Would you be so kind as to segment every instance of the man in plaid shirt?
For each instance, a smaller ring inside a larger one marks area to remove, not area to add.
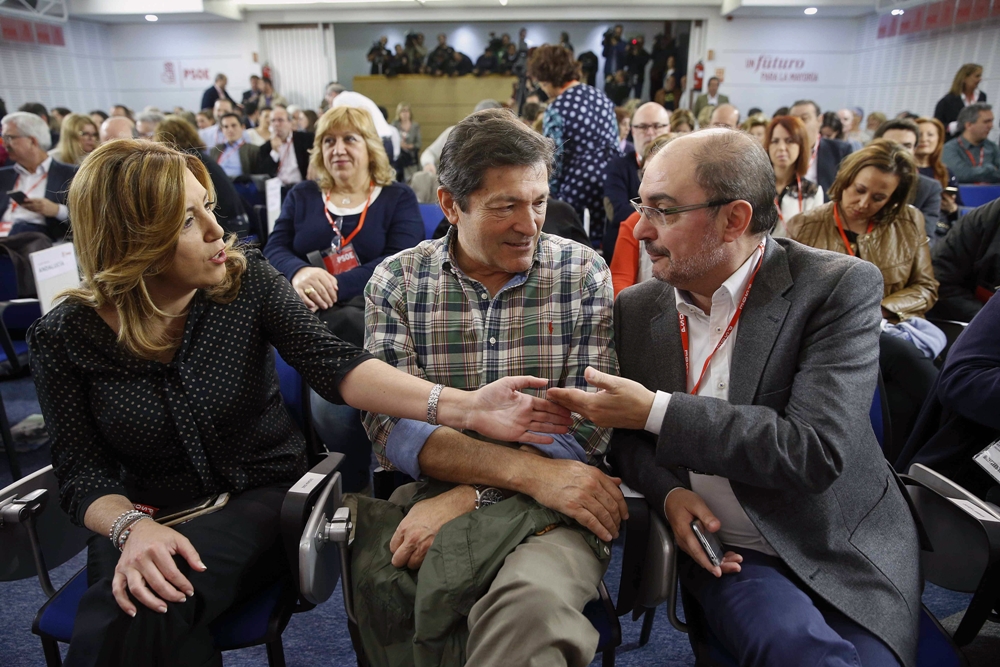
[[[590,247],[542,233],[553,152],[551,142],[522,125],[509,111],[498,109],[474,113],[454,128],[441,154],[439,202],[452,227],[446,237],[402,252],[382,262],[366,287],[366,347],[377,357],[408,372],[449,387],[471,390],[508,375],[531,375],[549,380],[549,386],[588,388],[583,374],[587,365],[617,376],[618,368],[613,345],[613,292],[608,266]],[[379,461],[419,479],[435,479],[457,484],[451,490],[413,505],[390,542],[395,567],[419,568],[440,527],[452,519],[519,492],[543,505],[573,518],[603,540],[612,540],[627,513],[618,481],[592,465],[603,458],[611,433],[574,414],[567,433],[539,437],[539,443],[489,443],[445,427],[365,412],[364,421]],[[588,664],[596,651],[598,634],[581,612],[586,602],[594,598],[605,567],[578,532],[560,527],[526,539],[509,555],[490,588],[469,612],[468,664]],[[540,589],[546,591],[545,604],[538,605]]]

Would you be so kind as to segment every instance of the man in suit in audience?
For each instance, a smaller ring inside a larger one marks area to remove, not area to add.
[[[257,103],[261,93],[261,81],[258,75],[255,74],[250,76],[250,89],[243,92],[242,95],[241,105],[245,106],[248,103]]]
[[[650,102],[637,107],[631,120],[633,147],[625,152],[622,156],[613,157],[607,165],[604,191],[606,202],[612,209],[608,216],[603,245],[605,262],[610,265],[618,235],[620,224],[634,212],[629,200],[638,196],[639,180],[639,169],[641,165],[641,158],[646,148],[656,137],[669,132],[670,128],[669,122],[670,114],[661,104]]]
[[[977,208],[959,218],[951,230],[933,250],[932,259],[935,278],[939,281],[938,300],[932,309],[928,312],[928,316],[940,319],[970,322],[987,302],[991,301],[1000,285],[1000,198]]]
[[[439,204],[452,227],[446,238],[406,250],[382,262],[366,286],[366,347],[379,359],[446,387],[472,389],[486,380],[520,373],[549,378],[565,386],[584,387],[583,368],[594,363],[610,373],[618,372],[611,336],[612,292],[608,267],[589,246],[541,233],[554,152],[551,143],[519,122],[509,110],[491,109],[472,114],[455,126],[444,148],[440,174]],[[584,420],[573,419],[568,433],[554,435],[552,444],[497,443],[425,422],[365,413],[365,424],[379,460],[425,482],[399,488],[392,501],[418,493],[422,496],[393,527],[388,509],[382,517],[391,540],[377,541],[379,550],[359,585],[376,586],[386,570],[404,577],[382,563],[390,557],[395,568],[420,569],[420,586],[435,580],[438,549],[469,564],[448,577],[468,602],[448,636],[467,633],[467,665],[588,665],[597,649],[598,633],[581,611],[597,594],[597,587],[607,564],[606,542],[616,534],[627,509],[616,481],[593,465],[602,458],[610,433]],[[468,533],[451,542],[456,523],[472,520]],[[474,545],[492,542],[502,532],[505,543],[485,553]],[[416,644],[395,633],[401,651],[413,651]],[[473,545],[473,559],[464,560],[459,543]],[[435,592],[417,590],[417,605]],[[540,528],[530,525],[543,515]],[[490,523],[503,515],[503,525]]]
[[[773,665],[915,665],[921,585],[918,532],[902,487],[880,450],[867,416],[876,384],[883,278],[875,266],[853,257],[816,250],[767,234],[777,221],[771,163],[757,140],[745,133],[714,129],[675,138],[646,165],[640,193],[645,209],[634,234],[646,243],[655,278],[622,291],[615,305],[615,339],[623,377],[587,370],[587,378],[601,393],[549,388],[548,397],[598,424],[615,428],[610,452],[615,471],[667,519],[685,556],[679,564],[681,583],[700,604],[709,628],[740,662]],[[720,565],[711,563],[690,526],[696,520],[723,543]],[[671,207],[685,212],[663,215]]]
[[[226,74],[218,73],[215,78],[214,85],[204,91],[199,109],[204,109],[213,108],[217,100],[223,99],[229,101],[231,105],[235,105],[235,102],[226,90],[227,80]],[[232,111],[232,107],[230,107],[229,111]]]
[[[995,123],[991,105],[982,102],[966,106],[959,114],[957,122],[962,129],[960,135],[947,142],[942,152],[942,160],[952,171],[960,183],[1000,183],[1000,146],[987,138]]]
[[[77,170],[76,166],[56,161],[46,153],[51,146],[48,124],[42,119],[31,112],[17,112],[4,116],[1,120],[3,144],[14,164],[0,169],[0,237],[31,231],[44,233],[54,241],[61,240],[69,230],[69,212],[66,203],[70,183]],[[21,192],[25,197],[21,203],[9,194],[10,191]]]
[[[841,161],[852,152],[851,146],[846,142],[833,139],[823,139],[820,135],[822,116],[820,109],[816,103],[810,100],[795,101],[788,114],[799,118],[804,124],[811,148],[811,154],[810,165],[806,174],[806,178],[822,186],[825,200],[829,200],[826,194],[836,177]]]
[[[215,122],[213,125],[198,130],[199,136],[204,143],[207,151],[213,147],[225,142],[225,136],[219,121],[224,115],[234,113],[234,109],[233,102],[228,99],[217,99],[212,108]],[[243,131],[243,139],[249,142],[250,138],[248,129]]]
[[[254,173],[266,174],[272,177],[277,177],[281,180],[284,191],[300,181],[308,179],[309,152],[312,148],[315,138],[314,133],[294,130],[287,109],[280,105],[272,110],[270,126],[272,136],[269,144],[260,149]]]
[[[924,217],[926,233],[932,248],[937,243],[947,231],[947,226],[939,233],[938,224],[941,212],[941,198],[942,188],[939,181],[918,173],[918,180],[909,204],[920,210]],[[919,138],[919,128],[913,120],[904,118],[888,120],[881,124],[874,134],[873,139],[883,138],[895,142],[912,154]]]
[[[702,94],[697,97],[692,111],[696,119],[705,107],[710,106],[717,107],[721,105],[729,103],[729,98],[725,95],[719,94],[720,79],[717,77],[711,77],[708,82],[707,87],[707,93]]]
[[[239,115],[235,113],[224,114],[220,122],[225,138],[225,142],[212,147],[209,152],[211,158],[215,160],[230,178],[250,175],[259,160],[259,147],[243,139],[243,133],[244,129]]]

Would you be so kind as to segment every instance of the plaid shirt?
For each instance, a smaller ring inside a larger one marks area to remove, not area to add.
[[[526,374],[549,379],[551,385],[589,389],[582,373],[588,365],[606,373],[619,374],[613,343],[613,292],[609,268],[590,247],[545,233],[540,236],[531,270],[516,276],[492,298],[482,284],[465,275],[454,260],[451,246],[452,232],[442,239],[424,242],[385,260],[375,271],[366,288],[366,348],[378,358],[413,375],[454,388],[472,391],[503,377]],[[570,432],[593,463],[605,452],[611,433],[574,414]],[[363,413],[364,423],[381,465],[392,467],[386,456],[386,442],[398,419],[379,414]]]

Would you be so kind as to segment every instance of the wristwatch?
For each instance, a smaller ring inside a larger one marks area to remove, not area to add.
[[[496,504],[504,500],[505,497],[502,491],[496,488],[477,485],[474,488],[476,492],[476,500],[475,509],[479,509],[488,506]]]

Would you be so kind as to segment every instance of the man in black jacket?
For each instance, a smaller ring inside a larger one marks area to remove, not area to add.
[[[46,153],[51,144],[48,125],[42,118],[30,112],[16,112],[3,117],[1,126],[4,146],[15,165],[0,169],[0,237],[31,231],[44,233],[54,241],[62,239],[69,229],[69,212],[66,205],[69,185],[78,167],[56,161]],[[23,193],[24,197],[21,202],[7,194],[10,190]]]
[[[295,184],[307,178],[310,150],[313,146],[315,135],[310,132],[293,131],[286,107],[278,106],[273,109],[270,126],[272,134],[269,150],[265,149],[260,150],[255,173],[265,174],[281,179],[283,192]]]
[[[222,99],[229,100],[235,107],[236,103],[226,90],[227,78],[225,74],[218,73],[213,86],[205,90],[202,97],[200,109],[206,109],[213,108],[217,100]]]
[[[817,183],[822,187],[825,201],[829,201],[827,194],[834,181],[841,162],[846,156],[852,152],[851,146],[846,142],[833,139],[822,139],[819,134],[822,121],[822,112],[816,103],[810,100],[799,100],[794,103],[788,114],[799,118],[803,123],[812,148],[812,154],[809,169],[806,174],[807,179]]]
[[[928,313],[929,317],[967,322],[971,321],[993,295],[1000,284],[1000,236],[997,232],[1000,227],[1000,200],[995,200],[976,209],[959,219],[952,229],[933,250],[932,259],[935,277],[940,283],[937,303]]]

